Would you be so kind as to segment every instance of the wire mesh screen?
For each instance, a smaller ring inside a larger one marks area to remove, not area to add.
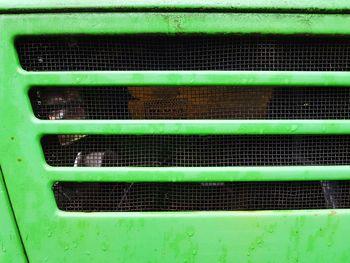
[[[65,211],[100,212],[108,211],[117,212],[156,211],[198,211],[209,210],[213,211],[244,210],[286,210],[309,209],[350,208],[350,181],[290,181],[288,182],[234,182],[180,183],[93,183],[60,182],[55,184],[53,188],[58,208]]]
[[[332,87],[224,87],[219,87],[73,87],[37,87],[30,90],[30,97],[35,116],[41,119],[59,120],[66,119],[202,119],[350,119],[350,88]]]
[[[289,166],[346,165],[350,165],[350,135],[218,135],[208,136],[186,135],[54,135],[47,135],[42,138],[42,146],[47,163],[52,166],[101,167],[211,167],[238,166]]]
[[[44,36],[22,37],[16,40],[16,46],[20,62],[24,69],[30,71],[84,71],[115,70],[119,71],[148,70],[232,70],[255,71],[350,71],[350,39],[346,37],[323,37],[301,36],[297,37],[285,36],[209,36],[191,35],[187,36],[147,35],[135,35],[133,36]]]

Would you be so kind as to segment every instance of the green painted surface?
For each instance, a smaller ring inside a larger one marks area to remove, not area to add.
[[[213,14],[169,13],[165,14],[147,13],[122,14],[114,13],[68,14],[0,15],[0,25],[2,36],[0,43],[0,94],[1,106],[0,160],[23,242],[30,262],[230,262],[350,262],[350,248],[347,241],[350,234],[350,210],[247,212],[154,213],[65,213],[58,211],[51,189],[52,182],[58,180],[97,181],[158,181],[269,180],[350,179],[350,166],[309,167],[189,168],[139,168],[78,169],[49,167],[45,164],[39,141],[44,133],[73,133],[194,134],[257,134],[266,133],[301,134],[350,133],[350,121],[230,121],[226,122],[194,121],[136,121],[132,122],[118,121],[74,121],[50,122],[37,120],[33,115],[27,94],[29,87],[35,85],[161,85],[295,85],[350,86],[350,73],[245,72],[87,72],[71,73],[67,72],[29,73],[20,69],[13,42],[17,35],[72,33],[96,34],[155,33],[183,33],[200,32],[217,33],[350,34],[350,15]]]
[[[3,179],[3,175],[0,169],[0,212],[1,216],[0,225],[0,263],[16,263],[27,262],[25,256],[15,220],[13,214],[13,213],[7,194],[6,188]]]
[[[237,11],[282,11],[289,12],[293,11],[310,12],[342,12],[350,10],[350,3],[346,0],[329,1],[323,0],[319,1],[315,0],[267,0],[263,1],[259,0],[214,0],[210,1],[196,0],[187,1],[185,0],[135,0],[130,1],[122,0],[104,0],[100,1],[90,0],[52,0],[50,1],[36,0],[29,1],[25,0],[3,0],[0,4],[0,10],[4,12],[50,10],[84,10],[88,9],[111,10],[139,9],[146,10],[176,10],[180,9],[193,10],[214,10],[218,11],[222,10]]]

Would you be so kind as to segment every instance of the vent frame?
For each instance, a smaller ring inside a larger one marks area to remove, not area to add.
[[[254,84],[259,85],[320,85],[349,86],[350,79],[348,73],[341,74],[330,72],[315,74],[283,73],[275,72],[267,74],[235,74],[231,72],[198,74],[187,72],[176,75],[168,73],[161,74],[157,79],[151,74],[88,72],[75,73],[43,72],[29,73],[20,69],[13,46],[13,40],[17,35],[75,33],[96,34],[101,32],[114,33],[158,30],[163,32],[210,31],[210,33],[239,31],[243,33],[255,31],[263,33],[264,29],[286,34],[298,32],[313,34],[350,34],[348,15],[327,16],[323,14],[314,15],[290,14],[286,16],[278,14],[260,14],[259,19],[256,15],[244,14],[157,14],[149,20],[149,14],[136,13],[132,14],[102,13],[94,15],[82,13],[80,17],[60,14],[33,14],[26,16],[4,16],[0,23],[4,29],[2,45],[7,52],[2,53],[3,58],[0,62],[4,70],[2,84],[6,91],[1,107],[5,117],[6,130],[1,135],[4,140],[0,140],[1,147],[7,151],[0,159],[5,179],[16,216],[20,218],[18,222],[21,234],[27,237],[24,241],[25,247],[36,247],[28,254],[32,261],[42,260],[42,251],[52,251],[51,257],[63,262],[67,256],[62,246],[64,242],[73,251],[84,253],[88,250],[97,252],[92,256],[106,262],[112,257],[122,261],[130,256],[124,248],[130,236],[148,236],[153,233],[152,238],[135,239],[129,251],[137,262],[144,260],[144,253],[140,253],[146,246],[152,248],[146,251],[152,261],[158,261],[160,244],[170,258],[178,256],[172,247],[163,242],[169,235],[169,225],[171,225],[171,234],[191,235],[191,241],[198,242],[199,246],[196,256],[200,259],[216,262],[219,255],[214,251],[221,251],[223,244],[235,244],[235,254],[227,253],[227,260],[247,259],[247,244],[254,244],[262,228],[270,230],[271,224],[275,226],[269,234],[270,242],[262,244],[267,249],[249,251],[253,262],[262,258],[261,251],[273,251],[263,256],[276,259],[305,256],[319,256],[318,250],[302,254],[285,250],[285,243],[280,237],[287,238],[285,233],[291,233],[299,226],[299,244],[305,243],[310,234],[318,234],[321,227],[324,234],[333,236],[333,246],[325,248],[327,244],[319,243],[318,249],[326,248],[329,253],[322,255],[325,262],[342,262],[342,256],[348,253],[348,248],[344,247],[350,214],[349,210],[287,211],[283,213],[274,211],[262,212],[228,212],[214,213],[208,212],[165,215],[161,214],[124,214],[66,213],[58,210],[50,188],[51,182],[62,180],[72,181],[113,180],[126,181],[131,180],[169,180],[167,175],[171,175],[172,180],[210,180],[215,179],[236,181],[245,177],[251,180],[292,180],[349,178],[349,167],[304,167],[269,169],[211,169],[207,171],[199,168],[195,173],[189,169],[165,169],[159,170],[135,169],[107,169],[103,170],[54,168],[45,165],[40,148],[39,136],[46,133],[54,134],[59,130],[66,133],[102,132],[111,133],[145,133],[146,127],[140,122],[138,127],[126,122],[105,121],[97,128],[95,122],[65,121],[61,123],[36,120],[33,116],[26,95],[28,87],[32,85],[91,85],[125,85],[135,85],[142,77],[145,85],[201,85],[206,81],[216,85]],[[349,123],[341,121],[303,122],[298,121],[280,123],[270,122],[266,125],[256,122],[239,122],[226,124],[215,130],[212,123],[209,133],[287,133],[350,133]],[[165,133],[208,133],[207,122],[197,125],[176,122],[178,128],[157,128],[153,125],[147,127],[156,134]],[[95,237],[84,241],[84,252],[75,247],[75,242],[82,234],[82,224],[85,230],[83,235]],[[15,100],[26,106],[19,110],[14,104]],[[270,22],[275,27],[266,27],[261,21]],[[326,222],[331,226],[337,225],[336,234],[333,227],[324,228]],[[107,251],[95,247],[108,244]],[[180,19],[182,27],[175,27]],[[67,233],[56,226],[64,226]],[[271,250],[268,244],[277,244]],[[115,129],[119,124],[124,131]],[[241,237],[241,242],[237,242],[237,236]],[[131,221],[135,227],[129,228]],[[135,18],[142,23],[135,23]],[[226,228],[227,224],[234,227]]]

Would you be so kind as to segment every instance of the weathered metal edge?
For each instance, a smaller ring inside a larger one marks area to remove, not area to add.
[[[23,0],[0,0],[0,13],[16,13],[49,12],[66,12],[99,11],[153,11],[190,11],[201,12],[214,11],[237,12],[278,12],[325,13],[350,13],[350,2],[346,0],[329,1],[323,0],[268,0],[264,1],[258,0],[218,0],[212,1],[194,0],[190,1],[182,0],[135,0],[131,1],[123,0],[105,0],[101,1],[89,0],[54,0],[50,1],[36,0],[29,1]]]

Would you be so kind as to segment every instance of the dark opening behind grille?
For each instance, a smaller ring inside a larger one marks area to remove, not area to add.
[[[31,89],[29,94],[35,115],[40,119],[52,119],[56,120],[67,119],[350,119],[350,88],[330,87],[73,87],[68,88],[64,87],[57,88],[49,87],[37,87]]]
[[[197,35],[185,36],[170,36],[162,35],[154,36],[136,35],[134,36],[69,36],[50,37],[44,36],[22,37],[16,40],[16,46],[21,64],[24,69],[30,71],[96,71],[101,70],[108,71],[112,70],[121,71],[144,70],[229,70],[258,71],[350,71],[350,39],[346,37],[278,36],[201,36]]]
[[[47,163],[52,166],[77,166],[100,167],[106,166],[115,167],[131,167],[135,166],[148,167],[208,167],[239,166],[291,166],[342,165],[350,165],[350,135],[215,135],[211,136],[165,135],[89,135],[85,136],[79,135],[47,135],[42,138],[42,145]]]
[[[350,208],[350,181],[296,181],[294,182],[253,182],[197,183],[76,183],[64,182],[56,183],[53,188],[58,208],[65,211],[102,212],[110,211],[114,212],[151,211],[198,211],[209,210],[213,211],[244,210],[286,210],[309,209]]]

